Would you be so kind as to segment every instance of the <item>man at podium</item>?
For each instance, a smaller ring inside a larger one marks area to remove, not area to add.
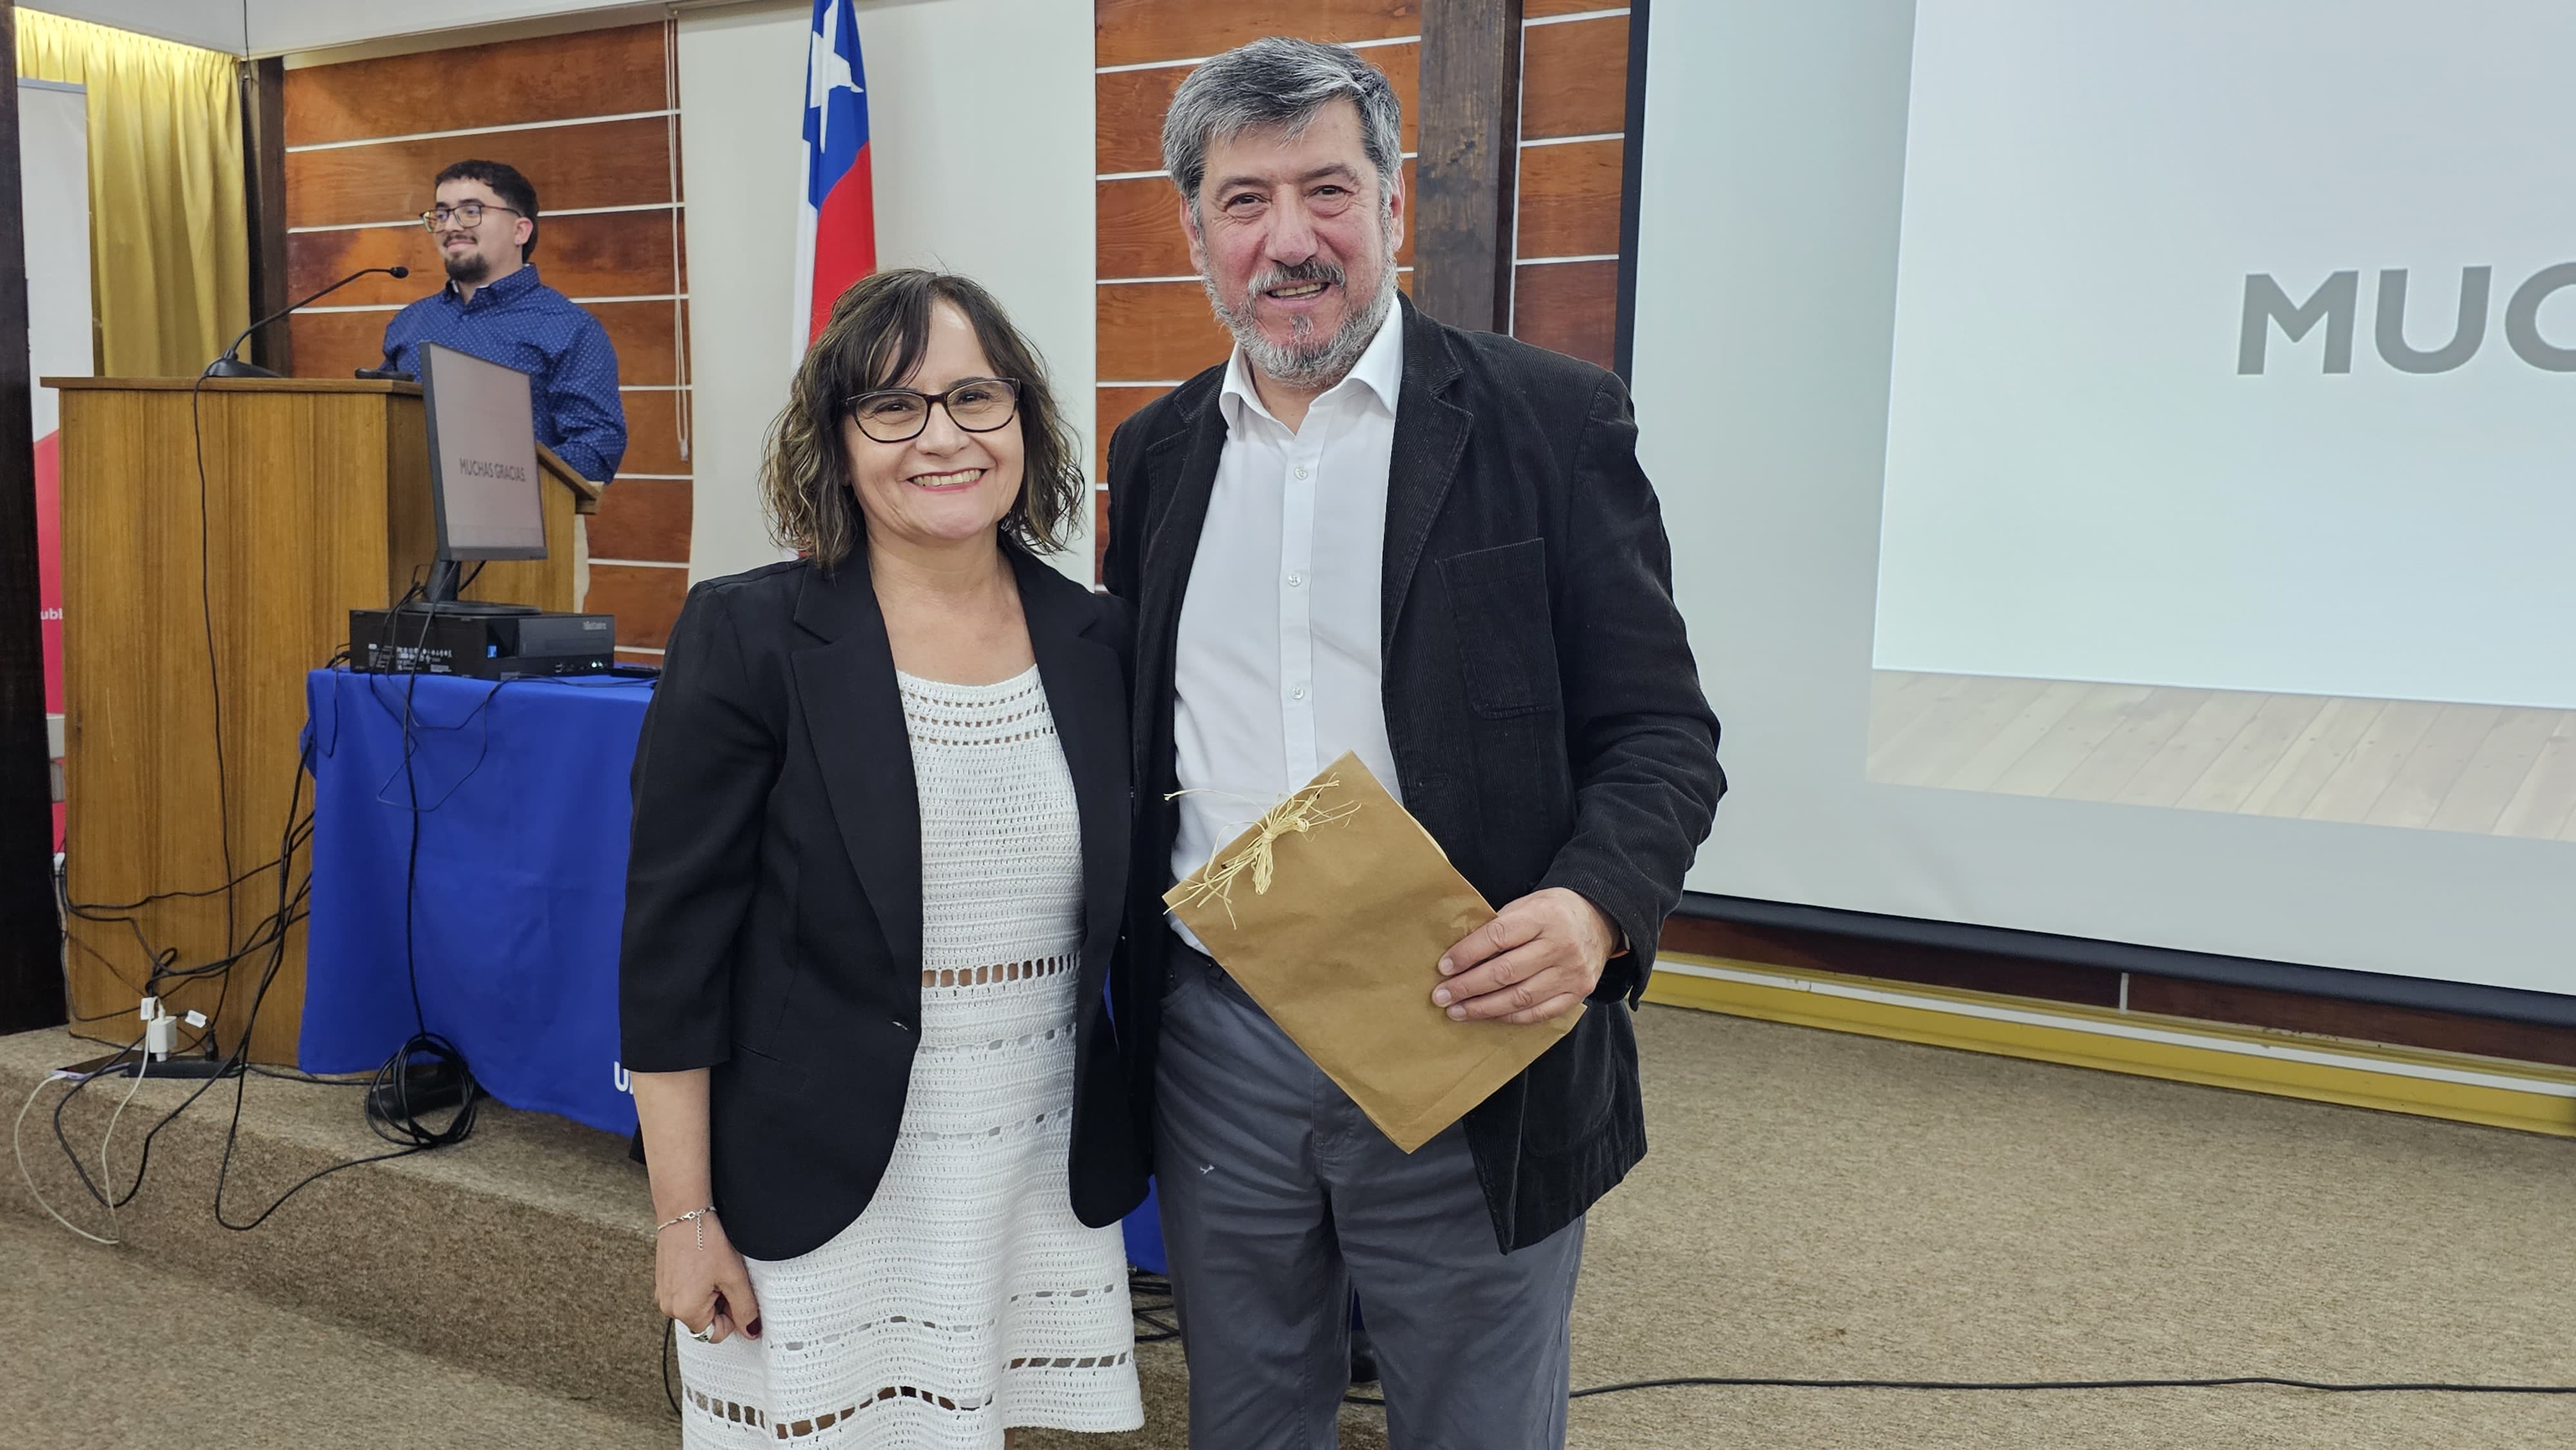
[[[532,263],[540,212],[535,188],[516,168],[490,161],[462,160],[447,167],[435,178],[435,204],[420,217],[439,245],[449,280],[441,290],[402,309],[385,328],[383,367],[419,374],[418,347],[430,341],[527,373],[533,381],[537,438],[585,478],[604,483],[612,479],[625,450],[627,437],[615,350],[598,320],[542,281]]]

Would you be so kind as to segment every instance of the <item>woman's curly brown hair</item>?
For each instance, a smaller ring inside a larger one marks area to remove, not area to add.
[[[793,380],[790,401],[770,427],[760,482],[771,532],[778,543],[807,557],[828,576],[865,540],[865,520],[857,502],[840,426],[849,399],[868,391],[902,385],[925,351],[935,304],[945,300],[966,316],[997,376],[1017,384],[1017,425],[1022,429],[1024,469],[1018,498],[998,526],[1002,536],[1041,554],[1060,551],[1086,492],[1079,446],[1052,393],[1042,360],[988,292],[966,277],[920,269],[896,269],[865,277],[838,297],[826,327],[809,348]]]

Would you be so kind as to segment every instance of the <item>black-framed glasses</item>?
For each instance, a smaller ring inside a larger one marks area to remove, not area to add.
[[[487,211],[507,212],[513,215],[525,215],[513,208],[495,205],[487,205],[478,201],[466,201],[453,206],[436,206],[420,214],[420,219],[426,229],[434,233],[453,225],[469,230],[477,228]]]
[[[925,431],[932,403],[940,404],[960,430],[975,433],[991,432],[1007,425],[1016,414],[1018,383],[1006,379],[976,378],[959,381],[939,395],[907,389],[882,389],[848,398],[848,410],[864,434],[875,441],[890,443],[909,441]]]

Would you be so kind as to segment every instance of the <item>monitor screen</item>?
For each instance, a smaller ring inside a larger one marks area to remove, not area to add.
[[[532,385],[526,373],[435,344],[421,347],[421,380],[426,397],[432,481],[440,557],[449,560],[540,559],[547,553],[533,425]]]

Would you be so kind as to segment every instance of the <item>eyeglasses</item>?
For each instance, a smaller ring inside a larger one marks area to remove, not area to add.
[[[875,441],[890,443],[909,441],[924,432],[933,402],[942,406],[959,429],[974,433],[992,432],[1006,425],[1015,417],[1018,385],[1007,379],[977,378],[960,381],[942,394],[927,394],[908,389],[884,389],[847,399],[847,407],[863,433]]]
[[[513,208],[494,205],[489,206],[478,201],[466,201],[453,206],[436,206],[420,214],[420,219],[425,228],[434,233],[448,228],[451,224],[469,230],[477,228],[487,211],[507,212],[513,215],[526,215]]]

